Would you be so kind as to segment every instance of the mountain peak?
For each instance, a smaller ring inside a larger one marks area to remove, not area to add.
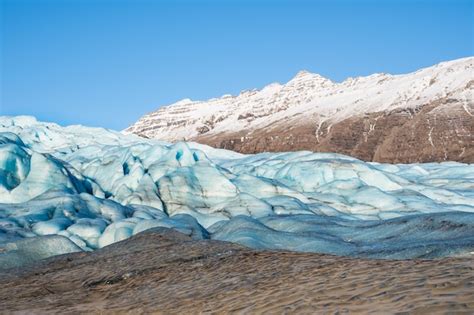
[[[287,83],[291,84],[310,81],[317,82],[325,83],[328,82],[332,82],[332,81],[316,73],[312,73],[306,70],[301,70]]]
[[[306,70],[300,70],[295,76],[294,78],[298,78],[303,77],[310,75],[314,75],[312,73]]]

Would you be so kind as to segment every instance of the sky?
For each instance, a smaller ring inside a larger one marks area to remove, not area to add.
[[[0,0],[0,115],[32,115],[43,121],[55,122],[62,125],[81,124],[122,130],[146,113],[184,98],[203,100],[227,94],[239,94],[241,90],[259,88],[273,82],[286,83],[301,69],[318,73],[334,81],[381,72],[396,74],[409,72],[444,61],[474,55],[474,1],[446,0],[325,1],[281,0],[213,0],[175,1],[127,0]]]

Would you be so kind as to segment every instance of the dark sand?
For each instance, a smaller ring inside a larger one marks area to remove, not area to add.
[[[417,314],[458,313],[474,314],[474,259],[451,258],[439,260],[420,260],[398,261],[357,259],[317,254],[286,252],[254,251],[233,244],[216,241],[194,241],[186,236],[170,230],[161,229],[143,233],[125,241],[117,243],[92,253],[79,253],[54,257],[31,267],[0,273],[0,312],[43,313],[147,313],[152,312],[169,314],[212,313],[226,313],[230,312],[247,313],[380,313],[409,312]]]

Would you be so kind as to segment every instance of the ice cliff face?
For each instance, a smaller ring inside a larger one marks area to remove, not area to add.
[[[401,258],[467,255],[474,250],[474,166],[455,162],[402,165],[370,163],[339,154],[299,152],[246,155],[193,143],[181,142],[170,144],[103,129],[78,126],[61,127],[55,124],[37,122],[33,117],[0,117],[0,249],[0,262],[25,257],[35,242],[17,243],[24,238],[49,235],[48,244],[58,242],[57,248],[67,250],[90,250],[108,245],[150,228],[159,226],[172,228],[196,238],[210,238],[235,242],[256,248],[274,248],[382,258],[396,257]]]
[[[375,74],[366,77],[350,78],[340,83],[333,82],[316,74],[303,71],[283,86],[277,83],[266,86],[261,90],[244,91],[236,96],[227,95],[206,101],[193,101],[186,99],[146,115],[126,130],[126,132],[167,141],[194,141],[217,147],[247,153],[307,150],[323,152],[335,152],[349,155],[368,161],[403,163],[442,161],[448,160],[474,163],[474,138],[473,134],[474,118],[474,58],[470,57],[440,64],[403,75]]]

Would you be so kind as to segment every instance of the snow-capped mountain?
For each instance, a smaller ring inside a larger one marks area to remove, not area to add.
[[[406,163],[450,160],[468,162],[474,162],[474,103],[473,99],[474,77],[474,56],[442,63],[407,74],[395,75],[377,73],[366,77],[349,78],[339,84],[319,75],[302,71],[286,84],[273,83],[260,90],[243,91],[237,96],[227,95],[205,101],[193,101],[185,99],[146,115],[124,132],[169,141],[189,140],[246,153],[269,151],[283,151],[306,150],[344,153],[369,161]]]

